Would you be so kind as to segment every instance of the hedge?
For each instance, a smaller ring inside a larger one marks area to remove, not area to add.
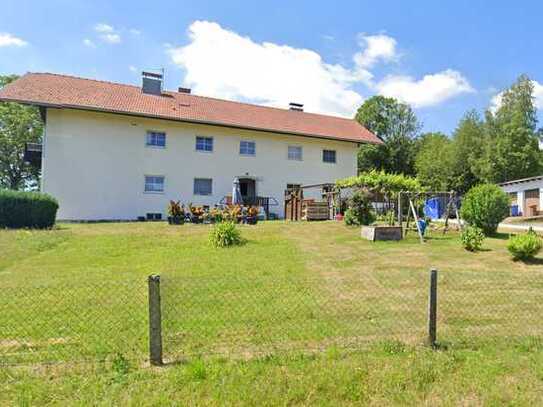
[[[59,205],[55,198],[49,195],[37,192],[29,192],[6,190],[0,190],[0,227],[15,228],[51,228],[55,223],[56,215]]]

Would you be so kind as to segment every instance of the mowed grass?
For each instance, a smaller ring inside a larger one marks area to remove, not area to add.
[[[0,231],[0,358],[7,363],[25,363],[27,367],[7,367],[2,370],[0,402],[65,404],[69,400],[82,404],[268,404],[421,404],[537,404],[541,397],[541,361],[543,351],[538,340],[543,323],[541,295],[543,287],[543,267],[539,259],[528,264],[511,261],[505,248],[506,235],[486,240],[484,252],[470,254],[461,248],[456,233],[431,232],[428,243],[421,245],[413,232],[405,241],[372,243],[359,239],[359,230],[335,222],[313,223],[270,222],[241,228],[247,243],[239,248],[213,249],[207,242],[209,227],[200,225],[169,226],[163,223],[63,225],[53,231]],[[161,369],[142,368],[147,346],[147,275],[161,274],[165,358],[171,365]],[[424,348],[429,270],[432,266],[440,269],[438,335],[443,349],[437,352]],[[82,359],[103,360],[107,363],[73,365]],[[43,360],[66,362],[55,366],[42,365]]]

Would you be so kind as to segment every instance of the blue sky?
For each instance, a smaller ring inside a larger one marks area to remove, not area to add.
[[[195,93],[285,107],[290,100],[304,103],[308,111],[352,115],[356,106],[367,97],[379,93],[397,97],[414,105],[426,131],[451,132],[464,112],[472,107],[482,111],[488,107],[498,92],[512,83],[519,74],[526,73],[536,82],[537,104],[543,104],[543,56],[540,43],[543,33],[540,18],[543,14],[543,2],[469,1],[343,1],[332,2],[280,1],[266,2],[232,1],[169,1],[136,3],[132,1],[21,1],[3,0],[0,17],[0,73],[55,72],[127,83],[140,84],[140,70],[162,67],[166,69],[166,87],[172,89],[182,85],[191,87]]]

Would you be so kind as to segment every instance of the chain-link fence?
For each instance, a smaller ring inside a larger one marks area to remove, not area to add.
[[[173,361],[196,355],[222,355],[242,358],[293,351],[315,352],[332,347],[364,349],[365,344],[388,340],[399,340],[405,343],[420,344],[427,342],[429,337],[430,275],[428,271],[407,269],[378,271],[356,277],[322,273],[312,278],[260,275],[255,267],[254,276],[237,277],[235,271],[212,278],[162,276],[153,280],[155,290],[149,291],[147,280],[111,281],[12,286],[3,282],[0,300],[0,363],[10,364],[102,360],[119,353],[127,358],[143,362],[149,358],[149,342],[159,342],[159,360]],[[438,343],[470,343],[515,337],[540,337],[543,332],[543,274],[538,267],[523,272],[453,271],[441,270],[437,276],[437,289],[432,293],[437,302],[436,322]],[[155,301],[150,301],[149,293],[155,293]]]
[[[46,284],[35,284],[30,281],[10,285],[9,277],[4,277],[1,285],[0,306],[0,364],[23,364],[104,360],[118,354],[133,360],[145,360],[147,356],[148,318],[146,279],[123,281],[52,281]]]

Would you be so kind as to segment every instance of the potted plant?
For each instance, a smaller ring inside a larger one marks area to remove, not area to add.
[[[258,207],[253,206],[249,206],[247,210],[246,223],[252,225],[256,225],[258,221],[258,217],[259,211]]]
[[[180,203],[180,201],[176,201],[170,200],[168,207],[168,223],[175,225],[180,225],[184,223],[184,216],[185,218],[184,207]]]
[[[227,220],[231,221],[235,223],[239,223],[242,219],[242,210],[243,208],[239,205],[229,205],[227,209]]]
[[[204,211],[202,207],[196,207],[191,205],[193,204],[189,204],[189,209],[191,216],[191,222],[196,224],[201,223],[202,223],[203,219]]]

